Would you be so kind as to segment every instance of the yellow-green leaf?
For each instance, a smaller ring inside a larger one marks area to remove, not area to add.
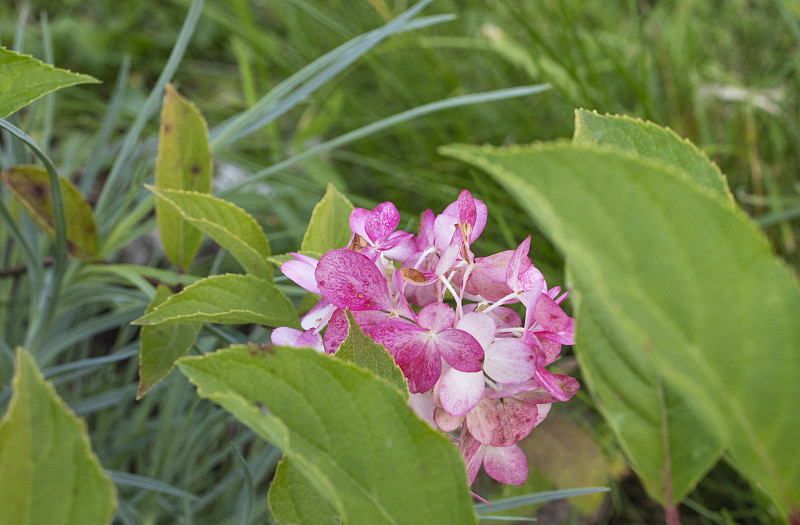
[[[32,165],[23,165],[10,168],[1,174],[12,193],[38,225],[51,236],[55,236],[55,229],[50,182],[47,172],[44,168]],[[84,260],[92,259],[96,256],[98,247],[97,227],[90,207],[76,186],[63,177],[59,177],[67,227],[67,249],[70,256]]]
[[[0,118],[4,118],[39,98],[49,93],[65,87],[85,83],[100,83],[97,79],[87,75],[73,73],[67,70],[56,68],[28,55],[20,54],[0,46]]]
[[[202,326],[200,323],[177,323],[151,326],[142,326],[140,333],[139,371],[140,379],[137,394],[137,400],[167,376],[174,366],[177,359],[185,355],[194,343]],[[152,312],[155,307],[161,304],[171,296],[172,292],[167,286],[159,285],[156,290],[156,294],[146,309],[146,313]]]
[[[207,124],[196,106],[179,94],[171,85],[167,85],[162,106],[155,184],[158,189],[185,190],[209,194],[211,187],[212,161],[209,143]],[[181,268],[186,267],[192,260],[202,240],[202,232],[189,224],[173,206],[162,200],[156,200],[157,222],[165,253],[170,260]]]
[[[273,327],[288,326],[299,329],[300,325],[294,307],[282,292],[269,282],[251,275],[227,274],[212,276],[201,280],[187,287],[181,292],[170,297],[151,312],[134,321],[133,324],[150,325],[165,323],[182,323],[207,322],[231,324],[255,323]]]
[[[91,449],[85,424],[73,414],[40,373],[32,356],[19,347],[16,353],[16,371],[13,383],[13,393],[7,413],[0,422],[0,525],[81,525],[110,523],[116,507],[116,491],[113,483],[103,471],[99,462]]]
[[[318,204],[314,208],[309,224],[301,245],[301,252],[327,253],[325,252],[346,246],[350,238],[349,217],[354,207],[346,197],[331,184],[329,184],[325,194]]]
[[[244,210],[226,201],[208,194],[179,190],[171,190],[145,186],[157,196],[157,202],[172,208],[176,212],[189,224],[209,237],[231,253],[248,273],[271,282],[273,278],[273,270],[267,259],[271,254],[269,242],[257,221]]]

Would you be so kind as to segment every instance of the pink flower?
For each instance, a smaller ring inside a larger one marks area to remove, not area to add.
[[[480,372],[483,349],[473,336],[462,330],[452,328],[455,318],[454,309],[443,303],[432,303],[422,308],[417,317],[417,324],[398,318],[391,318],[379,323],[369,332],[375,341],[384,345],[404,372],[409,382],[409,388],[412,393],[420,393],[431,389],[440,377],[443,359],[453,368],[466,372]]]
[[[413,249],[411,243],[403,243],[410,240],[414,235],[401,231],[395,231],[400,222],[400,215],[394,204],[390,202],[383,202],[371,211],[361,208],[355,208],[351,214],[349,220],[350,228],[353,234],[351,239],[350,248],[363,254],[373,260],[383,251],[387,257],[400,257],[407,256]]]
[[[488,475],[499,482],[514,485],[522,485],[528,477],[528,462],[524,453],[516,444],[504,447],[497,447],[483,444],[473,437],[468,430],[463,430],[461,436],[459,444],[459,450],[467,465],[469,483],[472,484],[482,465]]]

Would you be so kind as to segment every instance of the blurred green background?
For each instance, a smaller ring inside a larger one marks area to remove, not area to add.
[[[800,137],[797,132],[800,1],[705,0],[590,2],[571,0],[435,0],[422,14],[456,14],[455,20],[390,37],[277,121],[220,151],[216,157],[217,183],[244,176],[371,122],[439,99],[521,85],[551,83],[552,89],[542,94],[439,112],[393,127],[291,168],[254,188],[226,196],[258,217],[276,253],[297,249],[312,209],[330,181],[364,208],[391,199],[400,209],[406,229],[414,230],[418,214],[428,207],[438,212],[466,188],[489,205],[489,225],[475,249],[479,256],[515,247],[527,234],[534,234],[532,257],[555,285],[562,280],[562,261],[509,196],[484,174],[437,155],[437,147],[454,142],[512,144],[571,137],[575,107],[635,116],[669,127],[704,150],[721,167],[740,206],[761,224],[778,254],[797,267],[797,219],[800,215]],[[66,378],[60,383],[69,402],[95,401],[84,406],[94,445],[106,468],[143,476],[121,489],[120,523],[263,523],[267,515],[263,497],[277,454],[214,407],[197,399],[183,378],[173,375],[165,386],[134,405],[129,388],[136,376],[136,359],[121,360],[111,373]],[[25,131],[46,143],[62,174],[78,181],[94,150],[86,146],[100,129],[123,60],[130,59],[130,76],[111,135],[119,138],[134,121],[167,60],[190,4],[187,0],[130,3],[107,0],[15,1],[0,2],[0,43],[101,80],[104,84],[69,88],[56,96],[52,130],[41,103],[23,114]],[[212,128],[249,107],[276,85],[331,49],[394,18],[413,4],[402,0],[334,0],[326,1],[208,0],[173,84],[200,108]],[[608,484],[614,489],[610,498],[540,508],[543,523],[650,523],[663,518],[627,470],[615,444],[584,393],[551,425],[534,434],[527,453],[535,455],[536,439],[575,443],[555,467],[545,456],[523,492],[565,485]],[[758,495],[725,464],[718,466],[682,509],[686,523],[769,522]],[[135,332],[120,325],[86,339],[88,356],[135,343]],[[133,173],[152,174],[158,121],[154,117],[145,130],[144,154],[134,157]],[[116,150],[111,146],[99,167],[100,177],[110,169]],[[164,264],[157,253],[136,247],[151,264]],[[211,250],[198,263],[198,275],[214,262]],[[231,442],[242,454],[248,475],[232,450]],[[90,202],[97,194],[92,187],[86,189]]]

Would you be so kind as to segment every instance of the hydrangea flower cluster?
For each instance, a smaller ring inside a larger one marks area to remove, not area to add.
[[[401,219],[395,205],[386,201],[371,211],[356,207],[348,220],[352,235],[347,247],[326,252],[319,260],[297,253],[280,267],[284,274],[304,289],[322,297],[301,322],[304,331],[284,327],[273,330],[273,344],[307,347],[334,354],[349,331],[344,309],[349,309],[362,330],[387,349],[408,380],[411,407],[433,426],[456,437],[472,483],[482,465],[489,476],[506,484],[523,484],[528,474],[527,458],[517,444],[545,419],[553,402],[569,400],[579,388],[578,381],[568,376],[551,373],[545,368],[558,357],[562,346],[574,344],[574,322],[559,306],[567,296],[560,287],[548,288],[542,274],[529,260],[530,236],[515,249],[478,258],[470,248],[485,228],[488,213],[486,205],[466,190],[438,216],[429,209],[421,214],[418,235],[396,230]],[[521,302],[525,319],[507,305]]]

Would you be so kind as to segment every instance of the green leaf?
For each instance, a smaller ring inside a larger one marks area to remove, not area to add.
[[[707,155],[690,142],[683,139],[669,129],[626,116],[602,116],[597,113],[580,109],[575,112],[575,131],[573,137],[573,144],[594,144],[614,146],[672,166],[690,175],[701,185],[712,189],[733,200],[725,178],[717,166],[710,161]]]
[[[330,524],[337,525],[341,523],[339,515],[298,469],[294,467],[288,457],[284,456],[279,464],[274,477],[271,483],[268,495],[269,506],[274,518],[279,523],[318,525]]]
[[[44,380],[32,356],[19,347],[16,353],[17,370],[13,382],[13,393],[8,410],[0,423],[0,499],[2,506],[0,525],[76,525],[110,523],[116,507],[116,493],[113,483],[102,471],[100,463],[91,449],[85,424],[75,416],[58,396],[50,383]]]
[[[207,126],[202,115],[195,105],[180,95],[171,85],[167,83],[162,106],[158,152],[156,166],[155,185],[160,190],[185,190],[208,194],[211,189],[212,163]],[[171,204],[159,198],[156,202],[156,217],[165,253],[170,260],[180,268],[188,266],[198,249],[202,240],[202,232],[189,224]]]
[[[175,323],[150,326],[142,326],[140,334],[139,370],[140,379],[137,394],[138,400],[153,387],[166,377],[173,368],[177,359],[185,355],[193,345],[202,326],[198,323],[184,324]],[[172,292],[167,286],[159,285],[156,290],[156,294],[146,309],[146,313],[152,312],[156,306],[160,305],[171,296]]]
[[[46,169],[32,165],[23,165],[10,168],[2,173],[2,177],[11,192],[37,224],[52,237],[56,236],[50,182]],[[75,185],[63,177],[59,177],[67,227],[67,251],[70,256],[84,260],[90,260],[96,256],[98,248],[97,228],[91,209]]]
[[[789,269],[771,253],[770,247],[757,227],[740,211],[732,208],[728,199],[698,183],[694,177],[668,166],[607,149],[560,144],[521,148],[500,149],[453,146],[445,152],[486,169],[513,194],[570,261],[578,291],[595,294],[605,313],[603,320],[613,322],[621,337],[652,360],[687,404],[704,417],[726,445],[735,466],[770,495],[783,516],[800,507],[800,448],[795,445],[800,426],[794,407],[800,396],[800,339],[800,287]]]
[[[228,324],[239,324],[254,323],[269,326],[288,326],[300,329],[299,322],[293,306],[283,293],[270,283],[262,279],[250,275],[226,274],[208,277],[186,287],[183,291],[170,297],[151,312],[137,319],[131,324],[150,325],[165,323],[197,323],[208,322]]]
[[[56,68],[30,56],[17,53],[0,46],[0,118],[5,118],[19,109],[47,94],[62,88],[84,83],[100,83],[97,79],[87,75],[73,73],[63,69]]]
[[[314,208],[308,227],[301,244],[301,251],[308,252],[324,253],[328,251],[346,246],[350,239],[349,215],[354,208],[350,201],[331,184],[329,184],[325,194],[318,204]]]
[[[188,191],[163,189],[145,186],[157,196],[157,201],[170,208],[195,229],[208,235],[216,242],[231,253],[248,273],[271,282],[273,277],[273,270],[267,259],[271,254],[269,243],[262,229],[253,217],[240,208],[228,202],[208,194]]]
[[[395,524],[426,523],[476,523],[468,489],[465,466],[456,448],[449,440],[415,416],[397,389],[363,369],[310,349],[266,346],[260,352],[253,346],[232,348],[201,357],[185,357],[179,361],[180,370],[198,387],[198,393],[222,406],[260,435],[280,448],[298,470],[339,514],[343,523]]]
[[[360,367],[368,370],[380,377],[385,379],[399,390],[406,400],[409,396],[407,381],[401,370],[396,364],[393,358],[384,347],[365,334],[358,325],[352,313],[347,308],[346,313],[348,324],[348,335],[341,344],[335,355],[338,358],[352,363]]]
[[[583,376],[595,399],[598,408],[610,425],[632,466],[643,482],[649,494],[663,505],[681,502],[717,461],[722,452],[723,444],[709,427],[707,418],[695,412],[670,384],[664,384],[657,364],[644,353],[643,348],[632,344],[627,336],[618,332],[614,319],[603,310],[603,301],[590,293],[579,295],[580,303],[576,324],[576,351]]]

